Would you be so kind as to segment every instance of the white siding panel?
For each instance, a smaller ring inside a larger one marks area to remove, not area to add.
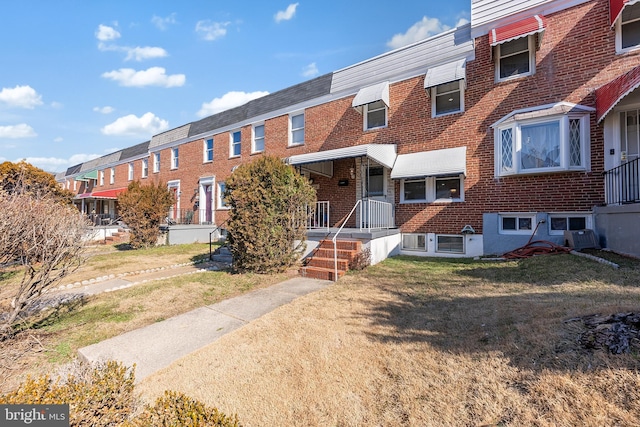
[[[460,59],[474,60],[474,48],[471,36],[471,28],[469,24],[463,26],[410,45],[403,47],[335,72],[333,77],[331,89],[331,94],[346,93],[355,93],[361,88],[385,81],[395,82],[411,77],[425,74],[428,68]]]

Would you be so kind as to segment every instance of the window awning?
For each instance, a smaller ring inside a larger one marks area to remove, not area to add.
[[[75,196],[75,199],[83,199],[91,197],[91,193],[82,193]]]
[[[379,101],[383,101],[388,108],[390,104],[389,99],[389,82],[387,81],[360,89],[353,100],[352,107],[356,109],[362,114],[362,107],[367,104]]]
[[[598,123],[626,96],[635,90],[640,86],[640,65],[633,69],[595,90],[596,100],[596,115]]]
[[[491,46],[494,46],[513,40],[534,34],[544,32],[546,25],[546,18],[542,15],[535,15],[528,18],[500,27],[492,29],[489,33],[489,37]]]
[[[93,170],[84,174],[84,177],[87,179],[97,180],[98,178],[98,172],[97,170]]]
[[[391,173],[391,179],[401,179],[416,178],[432,176],[444,176],[466,174],[466,147],[456,147],[458,148],[445,149],[398,155]]]
[[[622,14],[625,7],[638,3],[639,0],[609,0],[610,24],[613,27]]]
[[[99,191],[91,193],[91,197],[98,199],[117,199],[117,196],[128,189],[125,187],[123,188],[113,189],[109,190]]]
[[[532,107],[516,110],[513,111],[491,125],[490,127],[495,128],[502,125],[522,120],[532,119],[572,113],[577,113],[586,114],[596,110],[594,108],[577,104],[562,101],[554,104],[548,104]]]
[[[76,181],[80,181],[87,182],[90,180],[87,178],[86,178],[84,174],[80,174],[73,178],[75,182]]]
[[[292,156],[286,159],[287,163],[294,166],[327,161],[358,157],[367,157],[390,169],[393,167],[396,160],[396,144],[365,144],[356,146],[323,151]]]
[[[425,75],[424,88],[426,89],[459,80],[465,80],[466,76],[466,59],[463,59],[435,67],[430,68]]]

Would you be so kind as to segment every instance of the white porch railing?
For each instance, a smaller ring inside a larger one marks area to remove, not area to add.
[[[324,229],[328,230],[330,222],[329,219],[329,201],[317,201],[314,207],[307,207],[308,216],[307,225],[307,229]]]
[[[364,201],[360,206],[360,229],[369,231],[373,229],[388,229],[394,227],[393,205],[391,203],[369,199]]]

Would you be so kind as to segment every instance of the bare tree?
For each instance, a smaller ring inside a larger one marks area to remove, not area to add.
[[[60,203],[55,197],[47,194],[37,197],[17,191],[12,193],[0,192],[0,271],[6,268],[18,268],[23,271],[19,285],[12,295],[10,310],[0,318],[0,341],[11,335],[14,327],[21,319],[21,315],[29,305],[41,298],[45,290],[55,285],[63,278],[78,268],[84,260],[84,241],[88,228],[88,224],[74,207]]]

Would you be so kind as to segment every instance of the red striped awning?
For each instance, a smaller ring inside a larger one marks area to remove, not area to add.
[[[608,83],[595,90],[596,100],[596,108],[597,122],[599,123],[615,106],[619,102],[626,96],[635,90],[640,86],[640,65],[627,72]]]
[[[546,18],[542,15],[535,15],[528,18],[497,28],[492,29],[489,33],[490,43],[492,47],[509,41],[544,31],[546,26]]]
[[[91,197],[93,198],[102,199],[116,199],[118,195],[119,194],[126,190],[127,190],[126,186],[125,188],[121,188],[109,190],[100,191],[91,193]]]
[[[640,0],[609,0],[610,24],[612,27],[620,17],[625,7],[636,3]]]

